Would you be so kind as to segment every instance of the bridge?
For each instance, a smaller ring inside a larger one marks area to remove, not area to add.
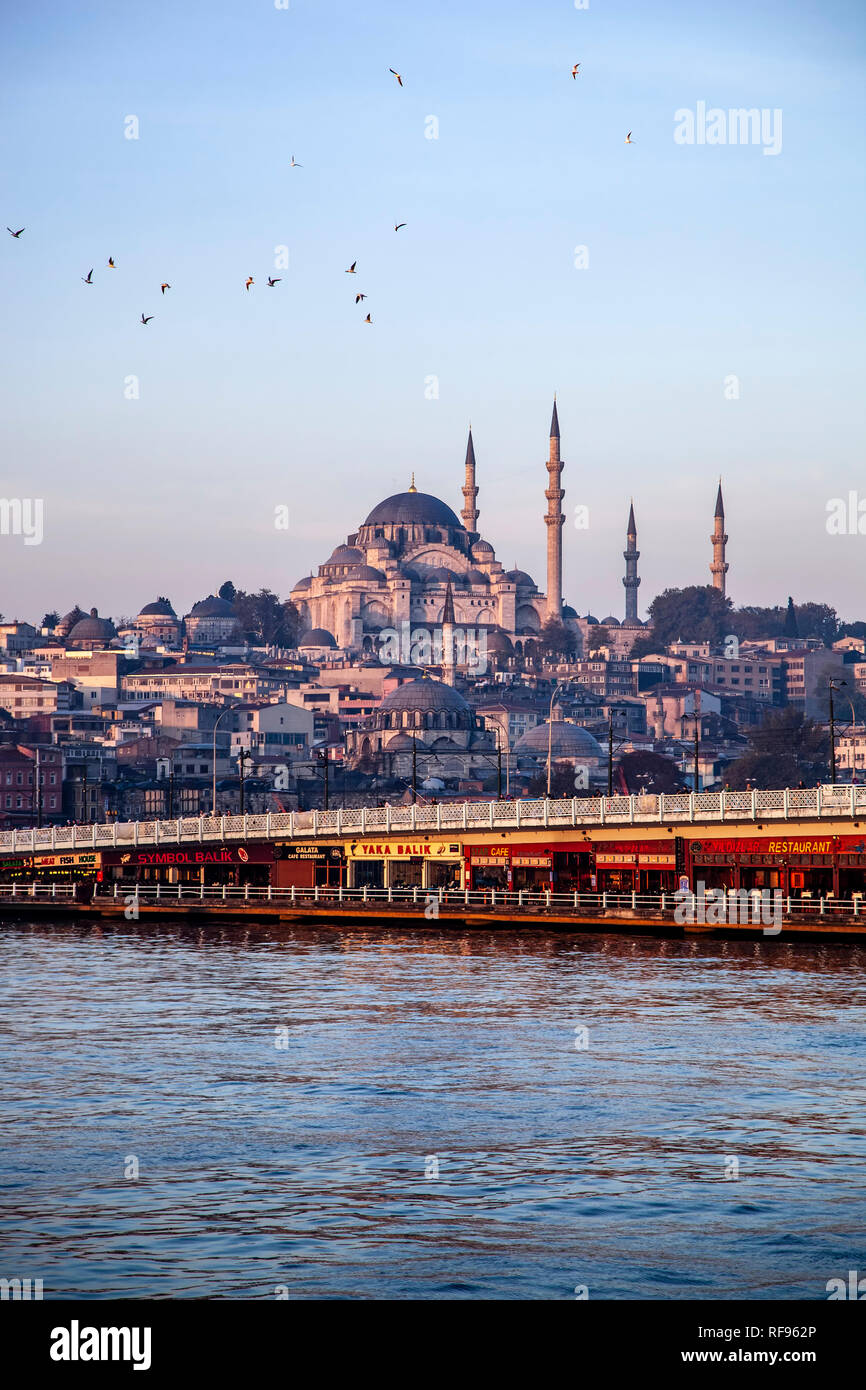
[[[98,850],[116,847],[219,843],[229,841],[280,840],[410,833],[513,831],[525,830],[697,824],[744,826],[774,822],[866,820],[866,786],[836,784],[809,788],[576,798],[405,805],[221,816],[26,828],[0,832],[0,851],[7,855],[70,850]]]

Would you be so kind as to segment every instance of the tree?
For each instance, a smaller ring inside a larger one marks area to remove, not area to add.
[[[587,795],[586,791],[576,789],[576,769],[567,761],[555,761],[551,768],[551,784],[550,795],[552,799]],[[528,785],[529,795],[535,797],[547,797],[547,771],[546,766],[533,776]]]
[[[709,585],[666,590],[651,602],[648,611],[653,630],[653,644],[658,649],[680,639],[693,642],[704,641],[718,643],[732,631],[732,603],[720,591]]]
[[[744,789],[748,784],[759,789],[797,786],[801,782],[810,787],[827,780],[829,773],[829,736],[822,726],[791,707],[769,713],[762,724],[750,734],[748,751],[730,765],[726,775],[726,782],[733,789]]]
[[[278,596],[268,589],[263,587],[258,593],[249,594],[241,590],[235,592],[234,607],[242,628],[248,641],[255,645],[290,647],[296,645],[300,627],[300,618],[296,608],[290,601],[281,601]]]
[[[544,653],[552,657],[559,656],[573,656],[575,652],[577,639],[574,633],[559,620],[552,617],[547,620],[538,636],[538,645]]]
[[[862,641],[866,644],[866,622],[862,621],[855,621],[840,626],[838,630],[837,640],[844,637],[851,637]]]
[[[227,579],[220,587],[218,591],[218,597],[229,603],[234,603],[237,591],[231,581]]]
[[[656,753],[639,751],[622,755],[618,760],[617,769],[621,775],[619,781],[624,782],[627,794],[639,794],[643,793],[664,794],[681,791],[684,785],[681,772],[672,759]]]
[[[789,596],[783,631],[785,637],[796,638],[800,637],[796,612],[793,601],[793,598]]]
[[[653,635],[640,634],[635,639],[631,647],[629,654],[629,658],[633,660],[637,660],[655,653],[659,651],[660,647]]]
[[[60,620],[60,615],[55,611],[50,611],[45,613],[40,624],[40,628],[46,628],[53,629]]]
[[[838,624],[836,610],[828,604],[810,602],[797,606],[796,612],[799,635],[803,637],[819,637],[826,646],[831,646],[836,639]]]
[[[607,627],[600,625],[595,625],[590,628],[587,640],[587,652],[590,654],[609,644],[610,640],[610,635]]]

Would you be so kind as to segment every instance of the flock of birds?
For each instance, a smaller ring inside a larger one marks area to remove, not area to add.
[[[267,276],[267,287],[273,288],[281,282],[282,277]],[[94,267],[86,275],[81,277],[83,283],[93,286]],[[26,227],[15,230],[7,226],[7,230],[14,239],[20,238]],[[576,80],[582,63],[574,63],[571,72],[572,78]],[[395,77],[399,86],[403,87],[402,75],[392,68],[388,69]],[[145,326],[153,319],[154,315],[141,313],[141,323]],[[355,305],[361,304],[367,299],[367,295],[359,292],[355,296]],[[245,282],[245,288],[248,292],[255,283],[254,277],[250,275]],[[357,261],[353,261],[345,273],[350,274],[357,274]],[[290,168],[304,168],[292,154]],[[172,287],[169,282],[161,282],[160,287],[162,295]],[[110,255],[107,262],[107,268],[115,269],[115,259]],[[407,222],[398,222],[394,227],[395,232],[406,226]],[[633,145],[632,132],[628,131],[625,142]],[[368,312],[362,322],[372,324],[372,315]]]

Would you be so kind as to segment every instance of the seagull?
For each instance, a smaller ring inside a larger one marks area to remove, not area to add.
[[[355,302],[356,304],[366,299],[367,298],[366,294],[358,293],[355,297]]]
[[[162,282],[160,286],[162,294],[164,295],[166,289],[171,288],[170,284],[167,282]]]
[[[571,74],[574,80],[578,74],[578,70],[580,66],[580,63],[576,63],[571,70]]]
[[[115,263],[113,257],[109,257],[107,263],[109,268],[115,268]]]
[[[269,277],[267,282],[269,287],[273,287],[281,281],[281,277],[273,278]]]
[[[372,322],[371,315],[368,313],[364,321],[364,322],[368,324],[372,324]]]
[[[356,268],[357,262],[353,261],[351,265],[346,271],[345,273],[356,273]]]
[[[93,269],[91,268],[87,277],[81,277],[84,282],[88,284],[92,284],[92,279]]]
[[[250,285],[254,283],[253,277],[248,277],[245,283],[245,287],[248,292]]]
[[[402,78],[400,74],[395,70],[393,68],[389,68],[389,71],[397,78],[398,84],[402,87],[403,85]]]
[[[632,133],[630,130],[626,138],[625,143],[630,144],[635,143],[631,138]]]
[[[298,163],[295,159],[293,154],[291,157],[291,161],[290,168],[304,167]]]
[[[145,316],[142,312],[141,318],[141,322],[145,325],[152,319],[153,315]]]
[[[397,231],[402,227],[404,227],[408,224],[404,222],[402,223],[396,224],[394,230]]]
[[[25,228],[23,227],[17,231],[13,231],[12,229],[7,226],[7,229],[14,238],[19,238]]]

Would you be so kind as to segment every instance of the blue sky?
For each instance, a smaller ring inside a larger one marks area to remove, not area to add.
[[[516,562],[545,584],[544,463],[552,393],[557,391],[565,462],[564,595],[582,612],[622,614],[624,527],[632,494],[640,533],[641,610],[665,586],[707,582],[715,485],[723,474],[729,536],[729,592],[736,603],[828,600],[847,618],[866,617],[865,536],[828,536],[826,501],[866,487],[863,459],[863,7],[852,3],[601,3],[370,3],[252,0],[3,8],[2,222],[26,233],[2,241],[4,495],[45,498],[45,541],[38,547],[0,536],[0,610],[37,619],[47,607],[93,606],[117,617],[166,592],[180,612],[225,580],[285,594],[387,495],[415,481],[459,509],[467,423],[473,421],[482,530],[508,568]],[[675,144],[674,111],[706,106],[782,109],[782,149]],[[589,530],[573,528],[574,505],[589,506]],[[289,246],[289,270],[274,271],[274,247]],[[274,529],[277,505],[289,504],[290,530]],[[139,140],[123,138],[126,116],[139,118]],[[574,269],[574,247],[588,247],[589,268]],[[739,378],[739,400],[725,400],[724,380]],[[124,398],[127,377],[139,378],[140,399]],[[439,119],[439,139],[424,138],[429,115]],[[425,399],[427,377],[438,377],[439,399]],[[352,299],[363,290],[372,328]]]

